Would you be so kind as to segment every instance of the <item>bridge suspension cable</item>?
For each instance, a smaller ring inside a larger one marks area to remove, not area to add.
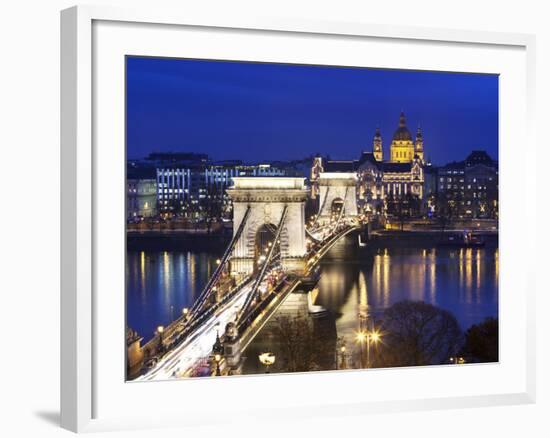
[[[237,242],[239,241],[251,211],[251,207],[248,206],[238,228],[219,263],[214,273],[210,278],[206,286],[201,293],[201,294],[192,307],[190,312],[189,323],[193,321],[202,308],[213,287],[219,278],[229,259]]]
[[[307,235],[312,239],[318,242],[320,241],[320,239],[316,237],[316,236],[312,234],[310,230],[306,227],[305,230]]]
[[[333,228],[333,230],[332,232],[336,231],[339,224],[344,214],[347,196],[348,196],[348,187],[346,187],[342,207],[340,210],[338,218]]]
[[[327,186],[327,191],[326,189],[325,195],[318,211],[316,215],[315,216],[312,227],[313,228],[317,223],[326,203],[328,196],[329,191],[331,186]],[[321,242],[321,239],[317,238],[308,228],[306,222],[306,225],[305,230],[307,235],[312,239],[317,242]]]
[[[326,190],[324,198],[322,203],[315,218],[314,223],[318,223],[317,222],[325,206],[328,196],[328,194],[330,190],[330,186],[327,186],[327,190]]]
[[[276,243],[279,239],[283,228],[287,213],[287,206],[285,205],[275,234],[273,244],[269,248],[266,258],[257,276],[245,301],[237,319],[237,325],[239,325],[244,317],[246,316],[249,308],[253,300],[257,293],[258,288],[262,281],[273,256],[276,247]]]

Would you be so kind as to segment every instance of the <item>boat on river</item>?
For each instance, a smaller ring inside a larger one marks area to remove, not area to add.
[[[473,233],[469,231],[465,231],[461,233],[446,234],[438,243],[438,246],[463,247],[482,247],[485,245],[485,241],[482,236]]]

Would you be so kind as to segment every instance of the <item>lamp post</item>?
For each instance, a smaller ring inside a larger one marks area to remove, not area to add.
[[[379,332],[373,330],[368,334],[367,343],[367,368],[370,368],[370,346],[371,342],[375,344],[379,342],[380,338],[380,336]]]
[[[347,346],[343,345],[340,350],[341,354],[341,369],[346,369],[346,364],[345,360],[346,356],[346,347]]]
[[[267,353],[263,353],[258,356],[259,360],[266,368],[266,374],[269,373],[269,366],[273,365],[275,361],[275,356],[274,354],[270,352],[265,352]]]
[[[463,364],[466,362],[464,358],[460,356],[452,356],[454,357],[450,357],[450,362],[453,364]]]
[[[366,331],[361,330],[356,333],[356,341],[359,343],[360,347],[360,367],[363,368],[365,367],[364,362],[364,349],[363,344],[367,341],[368,337]]]
[[[370,332],[365,330],[361,330],[356,333],[356,341],[360,344],[361,364],[361,368],[370,368],[370,347],[371,343],[377,344],[380,340],[381,337],[379,332],[374,330]],[[366,344],[367,358],[366,365],[364,359],[364,344]]]
[[[157,332],[159,336],[159,348],[158,346],[159,352],[162,352],[164,350],[163,341],[163,336],[164,328],[162,325],[157,327]]]
[[[216,376],[221,376],[221,371],[219,366],[221,359],[221,355],[219,354],[215,354],[214,356],[214,360],[216,364],[216,368],[215,373]]]

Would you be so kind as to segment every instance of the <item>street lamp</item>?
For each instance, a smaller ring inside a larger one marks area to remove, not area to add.
[[[161,325],[157,327],[157,332],[159,336],[159,351],[162,352],[163,350],[163,337],[164,327]]]
[[[221,371],[219,365],[219,364],[221,360],[221,355],[219,354],[215,354],[214,356],[214,360],[216,364],[216,368],[215,375],[217,376],[221,376]]]
[[[461,357],[455,356],[454,357],[450,357],[450,362],[454,364],[462,364],[466,363],[466,362],[464,358],[465,357]]]
[[[346,367],[345,359],[346,355],[346,347],[347,346],[343,345],[340,350],[341,354],[341,369],[345,369]]]
[[[182,310],[182,315],[184,316],[184,320],[187,320],[189,312],[189,309],[186,307],[185,306]]]
[[[368,331],[361,330],[356,333],[356,341],[360,344],[361,352],[361,368],[370,368],[370,347],[371,343],[377,344],[380,340],[381,336],[379,332],[374,330],[370,332]],[[365,367],[364,360],[364,353],[363,344],[366,344],[367,354],[367,358],[366,365]]]
[[[258,356],[259,360],[266,368],[266,373],[269,373],[269,366],[273,365],[275,361],[275,356],[274,354],[270,352],[265,352],[267,353],[262,353]]]
[[[367,368],[370,367],[370,346],[371,342],[375,344],[377,344],[380,340],[380,333],[374,330],[369,333],[367,341]]]
[[[360,331],[356,333],[356,340],[360,345],[360,362],[361,368],[364,368],[364,353],[363,344],[367,341],[368,337],[366,332],[362,330],[360,330]]]

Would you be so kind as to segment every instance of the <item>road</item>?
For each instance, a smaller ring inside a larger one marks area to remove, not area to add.
[[[227,323],[234,321],[238,309],[242,308],[247,295],[253,285],[249,282],[222,308],[209,318],[194,331],[192,335],[181,344],[168,353],[149,371],[135,380],[136,381],[164,380],[186,376],[194,368],[196,363],[202,359],[209,356],[216,339],[217,330],[222,335]]]
[[[238,312],[243,306],[247,296],[253,286],[253,282],[247,282],[243,288],[221,308],[206,320],[180,345],[176,347],[159,360],[155,366],[143,375],[135,379],[135,381],[142,381],[165,380],[184,377],[188,377],[201,361],[210,355],[218,333],[222,335],[228,322],[235,321]],[[317,239],[325,239],[330,232],[330,227],[322,227],[312,233]],[[265,287],[265,279],[260,287]]]

